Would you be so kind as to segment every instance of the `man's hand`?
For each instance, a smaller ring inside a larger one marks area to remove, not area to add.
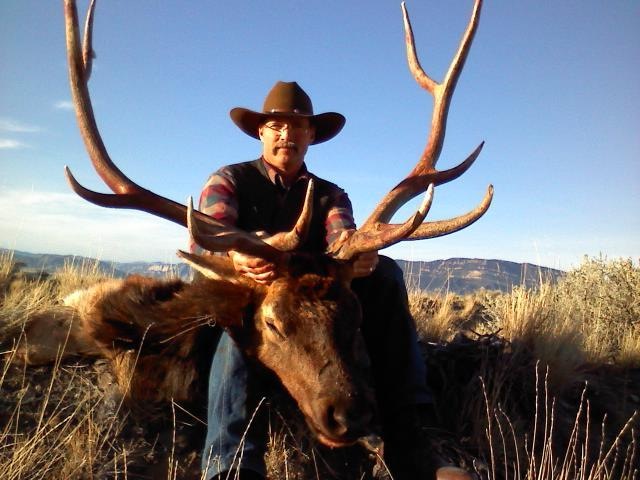
[[[246,277],[251,279],[260,284],[270,284],[276,277],[275,264],[259,257],[248,255],[232,250],[228,254],[232,261],[236,271]]]
[[[355,259],[353,263],[353,271],[354,277],[364,277],[370,275],[374,271],[377,266],[378,262],[378,252],[376,251],[360,253]]]
[[[368,276],[374,271],[378,263],[378,252],[376,251],[360,253],[353,261],[353,272],[354,278]],[[339,237],[331,244],[330,248],[334,253],[340,251],[341,246],[357,231],[353,229],[342,231]]]

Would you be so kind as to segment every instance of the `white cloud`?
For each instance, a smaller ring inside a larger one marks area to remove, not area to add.
[[[73,110],[74,106],[72,102],[68,100],[60,100],[62,101],[58,101],[54,104],[54,108],[64,110]]]
[[[26,148],[30,147],[26,143],[19,141],[11,139],[4,139],[0,138],[0,149],[19,149]]]
[[[41,192],[22,190],[5,190],[0,187],[0,232],[1,246],[39,253],[73,254],[119,261],[150,260],[176,261],[175,250],[187,248],[188,234],[185,228],[144,213],[97,207],[86,202],[73,193]]]
[[[8,132],[14,134],[36,133],[42,130],[39,126],[25,124],[7,117],[0,117],[0,132]],[[9,138],[0,138],[0,150],[10,150],[29,148],[30,146],[26,143],[22,141]]]
[[[8,118],[0,118],[0,131],[3,131],[15,133],[33,133],[40,132],[41,128],[37,126],[25,124],[19,122]]]

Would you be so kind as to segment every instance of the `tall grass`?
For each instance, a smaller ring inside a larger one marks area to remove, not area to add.
[[[439,416],[458,441],[460,459],[485,479],[544,480],[558,479],[625,480],[638,479],[638,437],[640,398],[640,268],[629,260],[588,259],[557,285],[542,283],[535,289],[516,288],[511,293],[481,292],[460,297],[450,294],[431,296],[412,290],[410,303],[426,353]],[[178,406],[171,404],[160,413],[147,405],[143,414],[123,403],[105,361],[59,361],[50,367],[24,367],[14,361],[16,339],[34,314],[54,307],[72,291],[105,279],[96,264],[67,265],[59,272],[42,278],[22,276],[10,254],[1,254],[0,269],[0,476],[4,479],[40,478],[65,479],[126,479],[145,478],[200,478],[198,446],[189,444],[203,432],[192,428],[202,420],[181,416]],[[271,407],[273,422],[267,459],[271,478],[298,480],[309,478],[368,478],[357,461],[345,454],[341,470],[324,457],[328,454],[315,444],[294,414]]]

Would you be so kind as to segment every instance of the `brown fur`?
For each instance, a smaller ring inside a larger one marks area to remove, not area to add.
[[[133,276],[122,281],[117,289],[109,292],[92,303],[81,318],[84,332],[95,341],[102,355],[112,361],[114,373],[119,384],[132,398],[162,400],[168,399],[183,400],[193,396],[199,380],[198,368],[205,342],[213,333],[211,326],[218,324],[226,326],[240,321],[243,309],[249,301],[251,292],[228,282],[208,280],[187,284],[179,280],[164,281],[137,276]]]

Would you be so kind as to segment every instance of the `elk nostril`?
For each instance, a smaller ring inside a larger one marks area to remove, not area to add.
[[[333,434],[338,436],[343,435],[348,431],[348,420],[345,414],[343,409],[334,407],[335,406],[329,406],[327,410],[327,417],[326,419],[328,428]]]

